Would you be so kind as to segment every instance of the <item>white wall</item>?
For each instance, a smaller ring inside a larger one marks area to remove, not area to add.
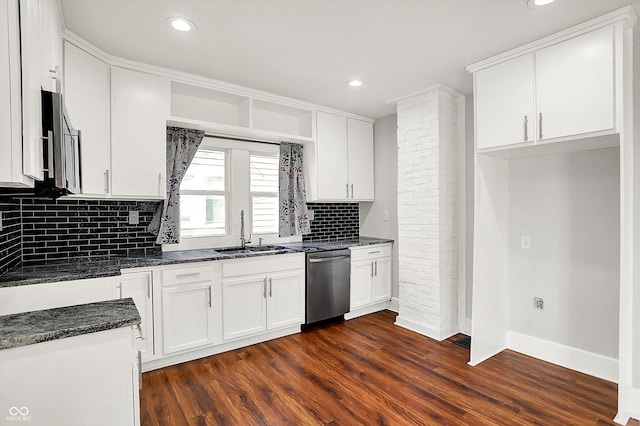
[[[514,160],[510,161],[509,184],[509,254],[510,258],[509,279],[509,330],[614,358],[618,356],[619,290],[619,234],[620,224],[619,149],[608,149]],[[533,310],[533,296],[544,298],[544,311]],[[531,248],[527,249],[520,247],[523,234],[531,237]]]
[[[397,215],[397,115],[395,114],[375,120],[374,127],[374,140],[375,202],[360,203],[360,235],[365,236],[393,239],[396,243],[398,238]],[[398,244],[393,244],[392,281],[392,297],[398,298]],[[384,221],[384,212],[388,212],[389,219]]]

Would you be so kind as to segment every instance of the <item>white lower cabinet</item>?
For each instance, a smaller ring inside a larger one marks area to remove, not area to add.
[[[258,334],[290,326],[295,326],[304,323],[305,258],[303,252],[281,256],[231,260],[223,262],[222,271],[223,340],[227,341]]]
[[[162,282],[162,346],[164,355],[169,355],[188,350],[205,347],[220,343],[219,327],[216,328],[215,313],[219,311],[219,297],[215,297],[214,293],[219,294],[220,272],[220,264],[215,262],[208,262],[203,265],[192,265],[166,269],[161,270]]]
[[[0,375],[2,382],[0,389],[0,408],[3,425],[18,424],[81,426],[87,425],[104,426],[136,426],[140,424],[137,364],[133,340],[135,332],[130,326],[8,349],[0,350]]]
[[[124,272],[118,277],[117,290],[119,299],[131,297],[133,300],[140,315],[141,319],[140,329],[141,335],[137,337],[137,348],[140,352],[143,362],[154,356],[153,299],[153,287],[152,274],[149,270],[142,272]]]
[[[388,302],[391,298],[391,244],[384,244],[382,245],[373,245],[351,248],[351,273],[350,314],[349,316],[353,317],[359,309],[365,309],[369,307],[374,307],[383,302]],[[364,311],[361,313],[370,313]]]

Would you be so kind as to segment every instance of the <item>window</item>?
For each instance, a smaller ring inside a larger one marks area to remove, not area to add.
[[[227,195],[225,174],[226,168],[226,152],[222,150],[216,150],[199,148],[183,179],[180,188],[181,196],[180,200],[181,222],[181,234],[186,237],[193,236],[221,236],[227,234],[226,217]]]
[[[256,234],[278,233],[278,217],[279,160],[278,156],[259,154],[250,154],[249,158],[250,168],[250,188],[252,219],[252,232]]]

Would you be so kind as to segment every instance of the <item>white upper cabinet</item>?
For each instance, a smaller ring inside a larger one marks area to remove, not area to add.
[[[169,117],[170,103],[170,84],[168,79],[153,75],[112,66],[111,71],[111,186],[112,196],[155,198],[165,198],[166,177],[166,121]]]
[[[110,104],[109,67],[106,63],[68,42],[64,42],[64,98],[73,126],[81,131],[81,148],[82,188],[83,195],[109,195],[110,151]]]
[[[616,132],[615,101],[615,46],[614,27],[610,26],[578,35],[556,43],[547,43],[540,49],[530,49],[510,59],[501,58],[490,65],[474,65],[467,68],[474,73],[476,148],[479,152],[523,145],[532,145],[547,142],[562,142],[575,139],[612,133]]]
[[[542,140],[609,130],[615,128],[614,107],[614,34],[611,26],[566,41],[541,50],[536,53],[536,99],[539,118],[537,139]]]
[[[5,70],[0,76],[0,137],[2,141],[0,145],[0,186],[20,186],[24,187],[33,186],[33,180],[25,176],[22,171],[22,129],[21,96],[20,34],[19,29],[19,6],[17,0],[0,1],[0,69]]]
[[[20,0],[20,25],[22,76],[22,110],[23,132],[23,171],[25,175],[38,179],[43,179],[43,168],[41,94],[41,89],[60,92],[61,65],[60,60],[60,39],[61,19],[57,3],[49,0]]]
[[[309,179],[311,201],[360,201],[373,200],[374,196],[373,161],[373,124],[367,121],[350,118],[330,113],[318,112],[316,121],[317,125],[315,152],[308,156],[305,153],[305,164],[308,158],[315,164],[310,165],[315,172],[308,175]],[[314,163],[312,155],[316,155]]]
[[[534,76],[533,55],[529,54],[482,70],[476,73],[474,77],[475,89],[476,126],[477,150],[534,141]]]
[[[347,118],[336,115],[318,112],[317,115],[317,164],[318,168],[317,195],[317,199],[338,200],[345,200],[349,198],[348,175]]]
[[[349,188],[351,199],[360,200],[374,200],[374,169],[373,146],[373,124],[365,121],[350,118],[347,120],[348,160]]]

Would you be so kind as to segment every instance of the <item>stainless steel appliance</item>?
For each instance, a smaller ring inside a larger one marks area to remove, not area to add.
[[[349,249],[306,253],[306,324],[313,323],[342,316],[350,310],[350,253]]]
[[[42,110],[43,132],[45,141],[44,148],[45,180],[36,183],[36,194],[55,198],[64,195],[81,193],[80,141],[80,132],[72,127],[61,94],[53,92],[42,90]]]

